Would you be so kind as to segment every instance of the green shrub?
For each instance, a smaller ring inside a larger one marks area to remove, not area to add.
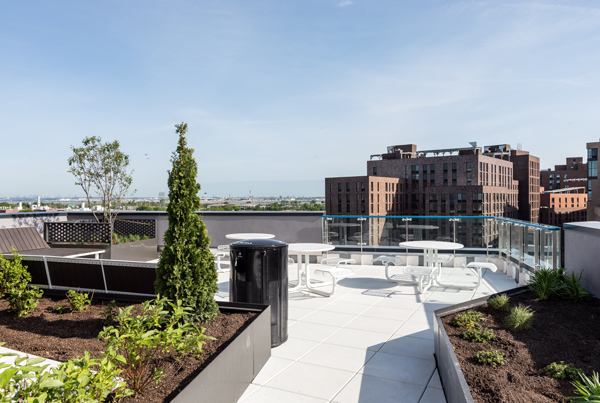
[[[510,306],[509,302],[510,298],[505,294],[500,294],[488,300],[488,305],[492,308],[498,310],[506,310],[506,311],[510,310]]]
[[[493,330],[491,329],[479,326],[467,329],[462,335],[463,339],[469,340],[475,342],[483,342],[493,340],[495,337]]]
[[[581,286],[581,282],[582,272],[580,272],[579,275],[572,273],[563,277],[563,281],[564,285],[562,292],[562,296],[568,299],[572,299],[578,302],[591,299],[593,295]]]
[[[520,304],[518,306],[512,308],[509,315],[505,318],[504,323],[505,327],[511,330],[518,331],[529,329],[531,325],[533,318],[534,312],[527,306]]]
[[[76,311],[78,312],[85,311],[90,304],[92,299],[88,298],[88,293],[83,293],[73,290],[69,290],[66,295],[70,306],[72,311]]]
[[[557,379],[569,379],[574,381],[578,379],[579,375],[582,371],[576,368],[571,364],[566,364],[562,361],[558,362],[554,362],[548,365],[539,371],[540,374],[548,376]]]
[[[503,353],[497,350],[489,349],[491,350],[483,350],[476,353],[475,357],[475,361],[480,364],[489,366],[494,367],[506,364],[506,361]]]
[[[162,295],[174,301],[181,300],[184,306],[193,307],[192,314],[184,319],[200,323],[212,322],[220,312],[214,296],[218,290],[217,273],[210,247],[210,241],[205,224],[197,213],[201,206],[198,194],[201,187],[197,180],[198,173],[197,164],[193,156],[193,149],[188,147],[185,135],[189,129],[186,123],[176,125],[179,138],[178,145],[172,159],[172,169],[169,173],[168,183],[169,189],[169,201],[167,212],[169,226],[164,235],[164,247],[156,270],[155,293]]]
[[[104,324],[105,326],[112,325],[116,318],[118,314],[117,306],[115,300],[111,300],[106,306],[104,310],[101,314],[101,316],[105,318]]]
[[[576,392],[579,396],[570,397],[571,401],[576,403],[591,402],[600,402],[600,381],[598,373],[594,372],[591,378],[582,373],[579,374],[581,381],[576,381],[572,383],[576,388]]]
[[[560,297],[565,286],[564,277],[564,268],[558,268],[556,269],[540,269],[533,274],[528,284],[529,290],[533,291],[540,300],[543,300]]]
[[[160,366],[163,355],[169,352],[175,353],[177,361],[186,356],[200,357],[205,339],[213,339],[203,334],[205,328],[199,328],[190,322],[184,323],[183,318],[190,313],[191,308],[182,306],[181,301],[174,303],[165,298],[158,296],[156,300],[143,302],[141,309],[134,311],[132,305],[124,309],[119,309],[115,325],[106,327],[98,336],[106,341],[105,357],[122,369],[122,376],[127,382],[130,389],[136,394],[145,390],[153,383],[158,384],[163,374]]]
[[[85,352],[83,357],[75,358],[61,364],[56,368],[48,369],[49,364],[41,365],[46,359],[38,358],[19,357],[14,353],[8,353],[0,354],[0,357],[15,356],[14,365],[0,363],[0,370],[3,370],[0,379],[0,403],[19,402],[29,402],[34,403],[53,402],[76,403],[103,402],[112,394],[113,402],[132,394],[125,387],[125,383],[119,379],[120,370],[107,359],[90,359],[89,353]]]
[[[33,311],[37,306],[43,294],[43,290],[38,287],[31,287],[29,288],[25,288],[14,291],[8,296],[9,310],[17,314],[18,317],[26,315]]]
[[[467,311],[461,312],[456,315],[451,322],[451,325],[457,327],[461,327],[465,328],[474,327],[478,325],[482,322],[486,320],[481,313],[476,311],[469,310]]]
[[[0,256],[0,298],[4,298],[19,289],[25,288],[27,284],[31,281],[31,275],[27,270],[27,266],[23,266],[21,256],[17,254],[15,250],[11,246],[13,259],[5,259],[1,253]]]

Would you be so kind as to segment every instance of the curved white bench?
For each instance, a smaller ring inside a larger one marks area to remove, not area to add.
[[[444,284],[437,281],[439,285],[444,287],[461,289],[470,290],[476,290],[480,286],[482,278],[482,270],[485,269],[492,270],[490,271],[495,272],[498,270],[496,265],[492,263],[488,262],[472,262],[468,263],[466,267],[475,271],[477,275],[477,283],[473,286],[468,286],[448,284]]]
[[[354,259],[337,258],[333,257],[331,258],[326,258],[321,260],[321,264],[326,265],[334,265],[334,268],[319,268],[315,269],[315,273],[320,273],[329,275],[332,279],[331,286],[332,284],[332,291],[330,292],[320,291],[323,295],[328,296],[333,295],[338,280],[351,276],[355,274],[353,270],[347,266],[348,264],[355,263]],[[344,267],[339,266],[343,265]]]

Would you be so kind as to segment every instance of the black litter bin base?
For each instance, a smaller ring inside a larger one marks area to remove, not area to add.
[[[279,346],[288,339],[287,323],[288,319],[288,244],[279,241],[266,239],[252,239],[231,243],[230,248],[230,260],[232,265],[230,273],[230,289],[229,294],[231,302],[245,302],[271,305],[271,347]]]

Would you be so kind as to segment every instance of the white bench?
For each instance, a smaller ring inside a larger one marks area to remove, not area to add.
[[[331,258],[326,258],[322,259],[320,263],[326,265],[333,265],[337,268],[338,267],[342,264],[346,265],[349,264],[354,264],[356,263],[355,259],[342,258],[338,257],[329,257]]]
[[[481,283],[482,277],[482,270],[485,269],[492,270],[490,271],[495,272],[499,269],[497,267],[494,263],[486,262],[470,262],[472,263],[468,263],[466,267],[476,271],[478,277],[477,284],[470,289],[477,289]]]
[[[432,284],[433,279],[437,271],[437,267],[421,266],[407,266],[403,268],[403,273],[407,275],[413,276],[417,278],[416,282],[420,293],[424,293]]]
[[[213,253],[214,257],[216,260],[216,268],[217,272],[223,273],[229,271],[230,269],[231,268],[224,269],[221,264],[222,264],[221,259],[228,258],[229,256],[229,252],[222,251],[218,251],[218,252]]]
[[[402,274],[390,274],[389,267],[391,265],[398,267],[404,263],[402,258],[395,256],[380,256],[372,260],[375,262],[382,262],[385,267],[385,275],[388,281],[394,282],[398,284],[413,284],[417,285],[419,293],[424,293],[431,285],[437,268],[424,266],[404,266],[402,269]]]
[[[332,291],[330,292],[320,291],[319,293],[324,295],[329,296],[334,294],[336,285],[338,280],[351,276],[355,274],[353,270],[347,266],[350,264],[355,263],[354,259],[341,258],[335,257],[327,258],[321,260],[321,264],[324,265],[335,266],[331,268],[326,268],[320,267],[315,269],[315,273],[320,273],[324,275],[326,274],[332,277],[332,281],[331,283],[332,287]]]

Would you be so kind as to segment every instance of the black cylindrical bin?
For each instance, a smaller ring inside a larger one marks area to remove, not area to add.
[[[243,302],[267,304],[271,306],[271,346],[275,347],[286,341],[288,337],[287,323],[288,317],[288,245],[279,241],[267,239],[252,239],[237,242],[230,244],[230,257],[232,265],[230,277],[230,287],[229,294],[231,302]]]

